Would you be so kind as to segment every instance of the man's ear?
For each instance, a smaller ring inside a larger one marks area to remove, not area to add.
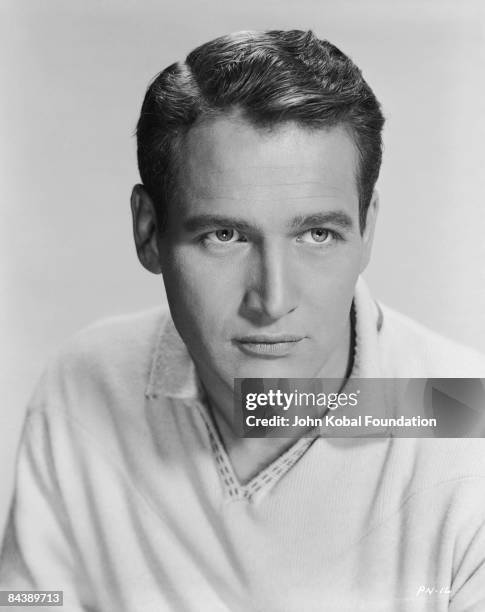
[[[158,232],[157,220],[154,203],[142,184],[138,184],[134,186],[131,197],[131,206],[133,221],[133,230],[137,253],[140,263],[149,271],[155,274],[161,273],[160,257],[157,240]]]
[[[361,263],[360,274],[364,271],[370,260],[374,236],[375,229],[379,207],[379,199],[378,192],[374,190],[366,215],[366,223],[363,235],[363,251]]]

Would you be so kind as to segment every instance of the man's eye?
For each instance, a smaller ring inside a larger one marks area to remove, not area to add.
[[[320,244],[329,243],[338,238],[337,237],[336,233],[330,230],[322,228],[313,228],[303,233],[298,237],[298,241],[303,242],[316,244]]]
[[[224,228],[210,232],[206,234],[205,239],[211,242],[218,243],[232,243],[240,241],[244,241],[244,237],[240,233],[233,229]]]

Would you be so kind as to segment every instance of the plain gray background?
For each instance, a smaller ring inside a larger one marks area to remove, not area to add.
[[[160,279],[141,270],[132,245],[129,197],[132,184],[138,181],[133,133],[146,84],[161,69],[186,55],[193,47],[216,36],[240,29],[309,28],[338,45],[358,63],[382,104],[387,118],[384,161],[379,186],[381,205],[373,260],[366,276],[376,297],[438,331],[485,351],[485,157],[484,14],[480,0],[391,1],[260,0],[220,1],[181,0],[177,2],[110,0],[44,0],[40,2],[17,0],[0,4],[2,94],[0,98],[2,205],[0,247],[1,287],[0,445],[0,531],[5,518],[13,480],[14,458],[26,402],[47,359],[69,335],[99,317],[149,307],[164,299]]]

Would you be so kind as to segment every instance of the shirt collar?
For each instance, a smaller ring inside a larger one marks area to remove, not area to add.
[[[151,365],[148,383],[145,393],[147,397],[154,398],[162,395],[182,399],[194,399],[201,396],[201,385],[192,360],[185,344],[178,333],[172,320],[170,316],[163,320],[160,328]],[[356,321],[355,340],[354,367],[352,373],[352,378],[377,378],[381,377],[378,354],[378,337],[383,325],[383,314],[378,304],[373,299],[361,276],[356,285],[354,296],[355,317]]]
[[[146,397],[155,398],[161,395],[183,399],[197,398],[200,394],[200,384],[193,361],[170,316],[163,320],[160,328],[152,361],[148,383],[145,393]]]
[[[379,378],[383,377],[380,364],[379,337],[382,331],[384,324],[384,319],[382,310],[378,303],[373,299],[365,282],[361,277],[359,277],[354,294],[354,304],[356,315],[354,366],[352,374],[352,378]]]

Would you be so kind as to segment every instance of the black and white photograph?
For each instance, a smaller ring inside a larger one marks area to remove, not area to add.
[[[7,0],[0,7],[2,96],[0,104],[2,194],[1,241],[0,479],[0,607],[80,612],[485,612],[485,5],[478,0],[317,0],[256,2],[93,0],[83,2]]]

